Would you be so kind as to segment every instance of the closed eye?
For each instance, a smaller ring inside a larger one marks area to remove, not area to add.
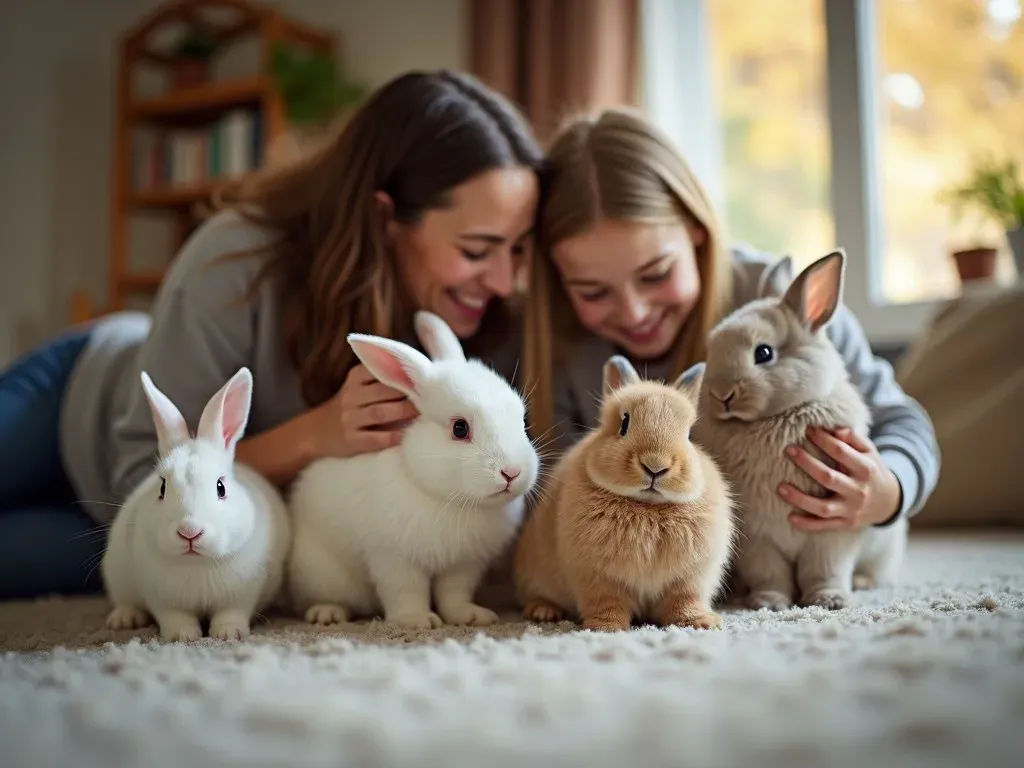
[[[671,267],[659,274],[653,275],[646,275],[641,278],[641,282],[648,285],[659,284],[663,282],[668,278],[672,271]]]
[[[576,294],[584,301],[589,302],[595,302],[604,299],[609,294],[608,289],[600,289],[595,291],[584,293],[580,293]]]

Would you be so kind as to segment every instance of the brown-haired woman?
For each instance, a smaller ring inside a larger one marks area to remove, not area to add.
[[[537,248],[531,266],[522,375],[528,384],[531,427],[536,436],[554,431],[553,444],[564,447],[597,422],[602,365],[613,352],[624,354],[647,376],[670,381],[704,361],[706,334],[727,312],[757,297],[760,278],[775,259],[744,248],[726,248],[721,227],[706,192],[684,158],[665,135],[633,110],[612,109],[570,120],[556,136],[549,151],[544,196],[539,215]],[[871,407],[874,424],[870,441],[862,441],[848,431],[814,432],[808,437],[839,463],[842,473],[833,473],[799,446],[787,457],[833,492],[829,499],[812,498],[785,484],[777,491],[793,506],[792,525],[811,531],[885,524],[919,511],[937,483],[940,458],[932,424],[926,412],[899,387],[890,365],[873,354],[858,320],[841,306],[826,331],[844,359],[851,378]]]
[[[237,446],[237,457],[284,486],[315,457],[353,455],[397,444],[401,423],[416,414],[410,402],[372,378],[354,357],[345,339],[349,332],[373,333],[413,342],[412,313],[423,308],[442,316],[469,347],[508,375],[517,353],[507,318],[519,262],[532,237],[542,154],[521,117],[508,103],[469,76],[443,71],[405,74],[382,86],[323,146],[290,164],[272,167],[224,191],[217,213],[194,233],[172,263],[149,314],[120,313],[76,329],[23,357],[0,375],[0,598],[91,591],[100,586],[89,562],[104,546],[95,526],[111,521],[119,503],[151,469],[158,438],[138,377],[145,369],[194,428],[208,399],[244,364],[253,372],[254,391],[246,438]]]

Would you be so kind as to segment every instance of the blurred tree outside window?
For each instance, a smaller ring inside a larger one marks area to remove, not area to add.
[[[938,197],[941,190],[965,177],[973,160],[986,153],[1009,154],[1024,160],[1024,27],[1020,0],[875,0],[879,72],[876,97],[880,125],[875,126],[880,167],[875,170],[882,198],[884,253],[878,254],[884,298],[892,304],[940,299],[958,292],[957,274],[949,253],[958,247],[984,239],[1000,246],[1000,277],[1013,276],[1014,267],[1001,227],[968,218],[958,223]],[[837,246],[830,200],[830,141],[824,0],[707,0],[714,58],[713,68],[725,163],[726,221],[731,239],[774,253],[790,253],[800,267]]]

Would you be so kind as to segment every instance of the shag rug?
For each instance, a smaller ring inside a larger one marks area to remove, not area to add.
[[[544,628],[515,621],[482,631],[444,629],[414,634],[395,633],[378,621],[318,632],[288,618],[271,618],[245,643],[162,644],[152,630],[111,633],[102,628],[107,607],[101,598],[0,605],[0,764],[7,768],[167,766],[411,766],[422,767],[552,765],[563,767],[644,766],[978,766],[1024,766],[1024,534],[915,534],[901,588],[857,594],[854,607],[831,613],[815,608],[780,613],[726,610],[724,632],[642,628],[615,634],[594,634],[565,623]]]

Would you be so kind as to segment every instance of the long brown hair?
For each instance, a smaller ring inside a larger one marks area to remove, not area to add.
[[[535,436],[545,434],[554,427],[554,369],[566,361],[571,346],[584,334],[551,256],[555,244],[590,230],[601,220],[678,224],[682,220],[704,231],[704,239],[695,252],[702,284],[700,296],[677,341],[671,361],[672,377],[704,358],[706,334],[721,317],[731,299],[732,275],[728,254],[723,246],[719,222],[704,188],[670,139],[636,112],[626,108],[612,108],[593,115],[573,116],[556,134],[548,153],[539,217],[536,247],[530,264],[523,361],[523,372],[528,391],[531,430]]]
[[[323,402],[336,393],[356,360],[345,338],[352,331],[394,337],[410,331],[412,310],[383,237],[383,223],[374,199],[377,191],[387,192],[393,202],[396,221],[415,224],[426,210],[447,206],[453,188],[490,169],[511,166],[539,168],[544,157],[524,120],[511,104],[469,75],[448,71],[407,73],[385,84],[323,140],[285,163],[272,165],[220,191],[215,207],[235,210],[250,221],[274,233],[275,238],[252,288],[272,275],[280,282],[284,305],[284,336],[289,358],[299,372],[303,397],[312,406]],[[495,301],[478,335],[491,335],[507,314],[508,308]]]

